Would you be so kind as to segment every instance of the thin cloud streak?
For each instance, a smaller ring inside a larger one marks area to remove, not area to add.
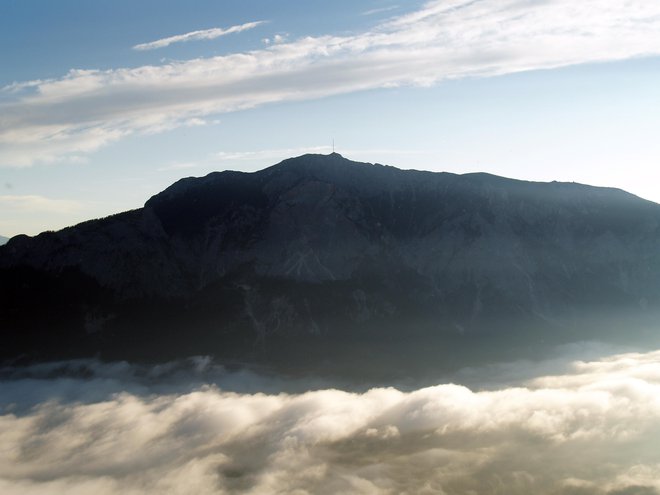
[[[223,168],[228,166],[232,169],[248,172],[260,170],[263,166],[269,166],[289,158],[306,154],[328,154],[334,151],[332,145],[319,145],[317,146],[297,147],[244,151],[236,150],[232,151],[226,150],[215,152],[200,161],[175,163],[166,165],[156,170],[160,172],[170,172],[197,168],[204,172],[216,170],[219,166]],[[426,151],[387,148],[378,148],[356,149],[336,147],[335,151],[350,159],[361,160],[373,160],[375,156],[377,160],[383,163],[395,162],[403,157],[418,157],[422,156],[432,159],[440,159],[441,151],[425,150]]]
[[[222,151],[213,155],[213,159],[217,161],[235,161],[270,160],[284,159],[293,156],[297,156],[305,154],[325,154],[332,151],[332,146],[317,146],[313,147],[290,148],[250,151]]]
[[[390,6],[382,7],[369,10],[362,12],[361,15],[366,16],[374,15],[377,14],[391,11],[396,9],[400,7],[397,5],[392,5]]]
[[[332,145],[321,145],[317,146],[300,147],[245,151],[221,151],[213,154],[209,162],[257,162],[263,165],[271,165],[273,161],[286,159],[294,156],[298,156],[306,154],[327,154],[335,151],[350,159],[351,158],[361,159],[377,156],[399,157],[402,156],[440,156],[440,151],[426,151],[385,148],[357,149],[335,147],[334,150]]]
[[[68,199],[53,198],[35,194],[18,195],[14,194],[0,194],[0,233],[11,237],[20,233],[29,234],[35,234],[47,230],[55,230],[89,218],[94,205],[89,203]]]
[[[60,79],[23,82],[4,88],[0,105],[0,166],[28,166],[37,162],[56,162],[70,155],[86,154],[131,135],[159,132],[202,123],[207,116],[257,107],[268,103],[312,99],[364,90],[404,86],[430,86],[449,79],[491,76],[591,62],[613,61],[660,54],[660,4],[641,0],[548,0],[541,2],[529,0],[431,1],[415,12],[392,18],[368,31],[354,35],[306,37],[244,53],[166,63],[161,65],[109,70],[73,70]]]
[[[82,210],[83,206],[80,202],[72,200],[56,199],[49,198],[39,195],[0,195],[0,206],[6,212],[18,211],[60,213],[70,213]]]
[[[183,162],[179,163],[176,163],[161,167],[156,170],[161,172],[166,171],[182,170],[194,168],[200,166],[196,163],[192,162]]]
[[[144,51],[167,47],[172,44],[177,43],[200,40],[209,40],[235,33],[237,33],[252,29],[260,25],[265,23],[265,21],[255,21],[233,26],[226,28],[214,28],[203,30],[198,30],[179,35],[172,36],[150,42],[139,44],[132,47],[135,50]]]

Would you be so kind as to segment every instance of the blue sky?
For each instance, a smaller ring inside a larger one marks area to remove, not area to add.
[[[560,180],[619,187],[651,200],[660,201],[660,138],[660,4],[646,0],[573,0],[297,1],[242,0],[238,1],[0,0],[0,235],[30,234],[137,207],[178,178],[227,169],[252,171],[304,152],[329,153],[333,136],[339,152],[352,159],[412,168],[462,173],[480,171],[529,180]]]

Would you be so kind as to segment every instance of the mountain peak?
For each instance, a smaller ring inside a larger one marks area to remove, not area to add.
[[[210,353],[234,359],[299,359],[299,355],[342,356],[360,340],[398,357],[401,346],[410,346],[410,357],[429,349],[431,362],[466,335],[481,338],[501,337],[503,347],[534,344],[542,333],[545,340],[592,336],[581,329],[585,320],[602,334],[631,327],[634,317],[653,319],[660,311],[660,256],[660,206],[614,190],[569,184],[524,182],[485,174],[457,174],[410,170],[353,161],[337,153],[301,155],[254,173],[227,171],[181,180],[147,201],[144,208],[34,238],[18,237],[0,250],[0,316],[16,338],[11,347],[0,349],[0,359],[36,350],[47,354],[54,345],[64,353],[86,355],[102,351],[124,360],[128,341],[134,356],[148,358],[151,353],[191,354]],[[35,311],[33,300],[47,307]]]
[[[346,158],[338,153],[334,152],[329,154],[317,154],[311,153],[289,158],[284,160],[270,168],[273,168],[281,166],[287,167],[296,166],[305,166],[309,167],[328,166],[342,164],[362,164],[359,162],[355,162]]]

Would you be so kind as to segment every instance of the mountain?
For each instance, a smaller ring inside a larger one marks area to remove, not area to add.
[[[410,170],[350,161],[334,153],[330,155],[303,155],[254,173],[214,172],[202,178],[184,178],[148,200],[143,208],[32,237],[16,236],[0,249],[0,326],[4,336],[0,359],[45,359],[95,355],[109,359],[161,360],[194,354],[212,354],[230,362],[252,362],[293,369],[347,367],[359,372],[367,361],[395,371],[412,365],[447,366],[502,353],[518,355],[551,344],[590,339],[630,342],[656,338],[652,328],[660,306],[660,206],[620,190],[569,183],[538,183],[513,180],[482,173],[460,175]]]
[[[0,235],[0,245],[3,245],[7,243],[9,239],[10,238],[5,237]]]

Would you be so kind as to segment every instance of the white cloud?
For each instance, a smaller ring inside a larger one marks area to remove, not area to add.
[[[159,171],[164,171],[183,170],[188,169],[195,168],[199,166],[199,164],[192,162],[178,162],[180,163],[175,163],[156,169]]]
[[[191,391],[159,393],[131,381],[128,364],[104,365],[112,370],[84,380],[73,375],[52,380],[53,373],[28,371],[0,382],[4,408],[0,410],[0,491],[7,495],[31,493],[203,493],[316,493],[363,493],[520,494],[651,495],[660,493],[660,461],[656,452],[660,433],[660,352],[616,355],[599,361],[577,362],[564,374],[534,379],[519,386],[479,392],[458,385],[446,384],[405,392],[391,388],[375,388],[359,394],[330,388],[300,393],[237,393],[206,384]],[[170,384],[183,378],[170,369],[163,382]],[[34,406],[26,397],[42,397]],[[122,385],[132,392],[118,391]]]
[[[93,205],[69,199],[58,199],[37,195],[18,195],[0,194],[0,231],[5,235],[12,236],[20,233],[31,234],[36,234],[45,230],[52,230],[65,227],[79,221],[87,219],[90,214],[90,209]]]
[[[312,146],[243,151],[238,150],[232,151],[225,150],[214,153],[202,160],[195,162],[185,162],[169,164],[159,168],[156,170],[163,172],[197,168],[203,171],[215,171],[220,163],[224,167],[229,166],[236,170],[247,171],[255,171],[288,158],[305,154],[330,154],[333,150],[332,145],[323,145],[321,146]],[[363,160],[375,160],[384,163],[388,163],[400,161],[405,158],[414,157],[417,161],[421,156],[430,159],[438,159],[440,151],[425,151],[385,148],[354,149],[337,147],[336,151],[348,159]]]
[[[38,195],[0,195],[0,206],[5,213],[9,213],[13,211],[30,212],[68,213],[76,212],[82,210],[82,205],[79,201],[59,199],[53,199]]]
[[[397,5],[390,5],[392,6],[388,6],[377,8],[372,9],[362,12],[362,15],[367,16],[391,11],[396,9],[400,7]]]
[[[60,79],[18,83],[4,89],[0,112],[0,166],[25,166],[37,162],[53,162],[72,154],[83,154],[135,133],[160,132],[209,116],[281,101],[308,99],[368,89],[402,86],[428,86],[444,80],[473,76],[486,77],[521,71],[660,54],[660,3],[641,0],[545,0],[541,2],[529,0],[434,0],[414,12],[393,18],[373,29],[355,35],[306,37],[245,53],[165,63],[161,65],[109,70],[73,70]]]
[[[263,37],[262,42],[267,45],[276,44],[281,44],[287,41],[289,35],[286,33],[283,34],[276,34],[271,38],[264,38]]]
[[[333,150],[331,146],[316,146],[312,147],[287,148],[253,151],[238,151],[234,152],[226,151],[217,152],[213,157],[215,161],[259,161],[269,163],[275,160],[280,160],[288,158],[292,156],[297,156],[310,153],[315,154],[323,154],[328,153]]]
[[[213,39],[230,34],[252,29],[264,23],[266,21],[255,21],[233,26],[226,28],[216,28],[194,31],[179,35],[168,37],[154,41],[133,46],[134,50],[149,50],[166,47],[174,43],[187,42],[197,40],[208,40]]]
[[[288,34],[275,34],[273,37],[273,43],[279,44],[285,42],[287,39],[288,38]]]
[[[214,154],[206,161],[207,165],[227,162],[233,167],[244,171],[257,170],[293,156],[299,156],[305,154],[328,154],[333,152],[333,145],[324,145],[322,146],[314,146],[245,151],[221,151]],[[442,154],[438,151],[424,151],[388,148],[375,148],[355,149],[338,146],[334,150],[349,159],[374,161],[384,163],[400,162],[408,158],[414,157],[417,162],[421,156],[431,160],[437,160]]]

